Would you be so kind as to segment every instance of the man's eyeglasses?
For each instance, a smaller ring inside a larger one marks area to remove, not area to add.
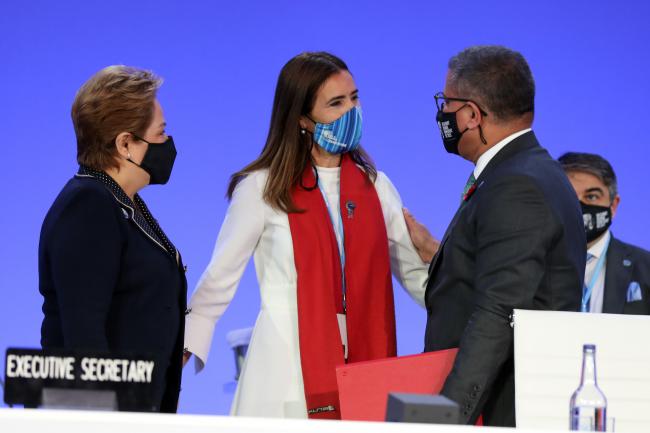
[[[470,99],[449,97],[445,96],[443,92],[439,92],[434,95],[434,97],[438,111],[443,111],[445,106],[449,104],[450,101],[471,102],[477,106],[483,116],[487,116],[488,114],[474,101]]]

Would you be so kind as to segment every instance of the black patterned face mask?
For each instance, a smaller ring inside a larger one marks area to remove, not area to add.
[[[441,133],[442,140],[446,151],[449,153],[459,155],[459,142],[462,136],[469,128],[467,128],[461,132],[458,127],[456,118],[457,112],[468,105],[464,105],[457,110],[452,112],[437,111],[436,120]]]
[[[610,207],[586,204],[581,202],[586,238],[588,243],[596,239],[604,233],[611,226],[612,218],[611,208]]]
[[[469,106],[467,102],[471,102],[477,106],[483,116],[489,115],[477,105],[472,99],[460,98],[456,98],[445,96],[441,91],[434,96],[437,108],[436,120],[440,131],[445,150],[449,153],[459,155],[459,142],[462,136],[470,128],[466,127],[463,131],[459,130],[457,122],[457,113],[464,108]],[[450,101],[456,101],[465,102],[461,107],[454,111],[448,112],[444,111],[445,107]],[[480,137],[483,144],[488,144],[484,137],[481,125],[478,125]]]

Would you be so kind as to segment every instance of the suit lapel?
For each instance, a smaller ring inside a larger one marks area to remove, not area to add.
[[[99,181],[107,188],[121,208],[124,217],[137,227],[147,238],[174,260],[178,263],[178,255],[175,247],[160,228],[155,220],[151,215],[144,201],[136,194],[135,199],[140,209],[141,213],[135,212],[135,204],[126,194],[114,180],[104,172],[100,172],[84,166],[80,166],[79,172],[74,176],[79,177],[92,178]]]
[[[628,253],[624,245],[612,236],[607,253],[607,261],[605,279],[605,286],[603,302],[603,313],[607,313],[622,314],[626,300],[627,288],[630,283],[631,277],[632,263]]]
[[[476,180],[477,190],[484,186],[490,174],[501,162],[522,151],[540,146],[534,133],[530,131],[516,138],[497,153],[490,161]],[[473,196],[473,195],[479,191],[475,191],[468,199],[463,201],[451,221],[441,241],[439,248],[430,265],[428,271],[427,286],[429,281],[434,273],[441,256],[448,237],[457,223],[460,215]]]
[[[431,263],[429,267],[428,274],[427,282],[431,277],[434,272],[437,263],[441,255],[447,240],[450,234],[457,223],[459,217],[462,211],[465,207],[467,202],[463,201],[456,212],[444,234],[437,252],[434,256]]]
[[[145,236],[147,238],[164,251],[169,254],[172,254],[165,247],[161,239],[157,235],[144,221],[135,211],[133,207],[119,199],[114,193],[113,195],[116,201],[121,205],[123,209],[128,209],[129,221],[135,225]]]

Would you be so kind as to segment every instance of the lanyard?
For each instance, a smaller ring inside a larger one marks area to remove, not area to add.
[[[341,264],[342,282],[343,310],[345,315],[346,309],[346,295],[345,272],[345,261],[344,238],[343,221],[341,215],[340,208],[338,213],[339,225],[338,230],[335,223],[335,216],[324,189],[319,178],[318,185],[324,200],[331,220],[332,226],[338,233],[337,242]],[[339,199],[340,197],[340,181],[339,183]]]
[[[590,301],[593,289],[597,282],[601,272],[602,272],[606,255],[611,238],[611,235],[607,240],[602,252],[595,267],[594,272],[590,280],[589,284],[583,287],[583,293],[581,307],[581,312],[588,312],[588,305]]]

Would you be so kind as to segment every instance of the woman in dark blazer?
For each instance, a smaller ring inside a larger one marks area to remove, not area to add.
[[[64,187],[54,202],[43,223],[39,248],[39,289],[44,298],[41,343],[43,347],[93,351],[116,355],[133,354],[151,357],[155,360],[152,411],[176,412],[181,380],[182,345],[186,301],[186,281],[181,256],[151,214],[137,192],[148,184],[165,184],[170,176],[176,154],[172,138],[166,135],[163,112],[155,96],[162,80],[148,71],[122,66],[111,66],[100,71],[81,87],[72,106],[72,118],[77,138],[79,171]]]

